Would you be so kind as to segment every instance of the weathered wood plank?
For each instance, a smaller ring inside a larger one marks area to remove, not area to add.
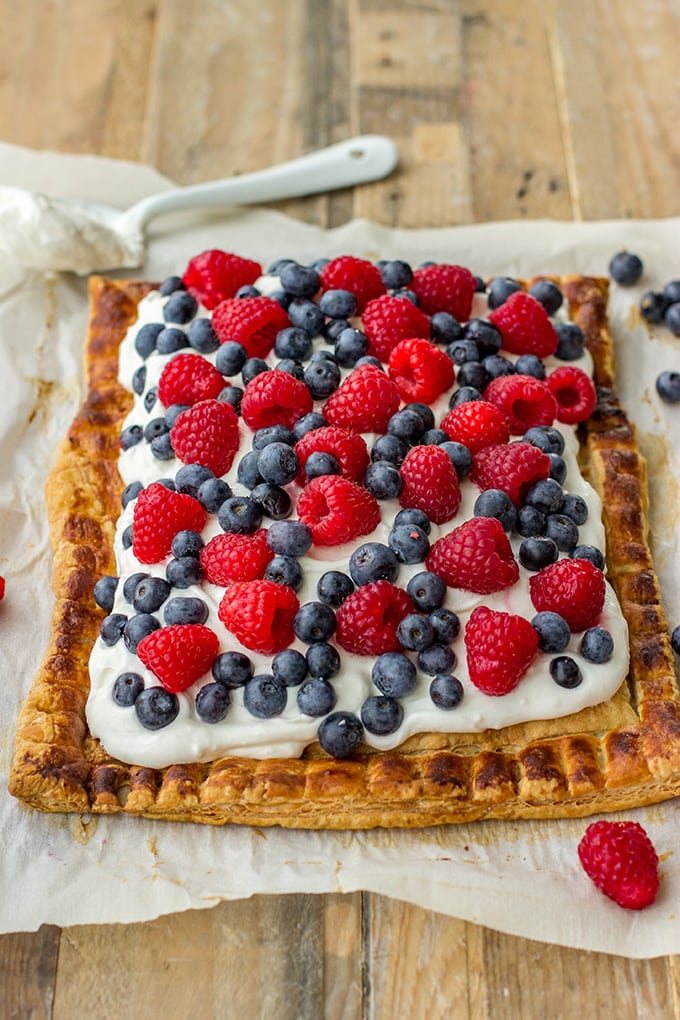
[[[60,930],[53,926],[43,926],[38,931],[0,935],[0,1016],[20,1020],[29,1017],[33,1020],[47,1020],[51,1019],[54,986],[59,950]]]

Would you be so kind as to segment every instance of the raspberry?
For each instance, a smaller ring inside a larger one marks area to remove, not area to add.
[[[499,407],[507,417],[511,433],[515,435],[523,435],[531,426],[552,425],[557,412],[557,403],[546,383],[531,376],[518,374],[494,378],[484,390],[484,398]]]
[[[234,296],[240,287],[254,283],[263,272],[259,263],[216,249],[203,252],[190,260],[182,278],[188,290],[208,309],[212,309],[223,300]]]
[[[409,300],[388,295],[384,295],[369,302],[363,313],[362,320],[363,329],[369,340],[369,354],[376,356],[383,362],[387,362],[391,352],[399,342],[405,339],[417,337],[426,339],[430,337],[430,323],[428,317]]]
[[[264,296],[245,299],[229,298],[223,301],[216,307],[212,317],[212,325],[221,343],[228,341],[240,342],[250,357],[266,357],[273,347],[277,333],[290,325],[288,314],[275,299]]]
[[[589,825],[578,847],[578,856],[587,875],[602,892],[620,906],[628,909],[639,910],[651,905],[655,900],[659,889],[658,856],[646,832],[639,823],[624,821],[617,822],[602,820]]]
[[[435,541],[426,560],[427,569],[441,577],[449,587],[460,588],[482,594],[487,594],[505,589],[515,583],[519,577],[519,569],[513,555],[509,540],[499,520],[495,518],[478,517],[470,519],[444,536]]]
[[[267,531],[263,527],[252,534],[225,533],[216,535],[200,551],[200,562],[206,579],[214,584],[225,586],[235,581],[248,581],[263,577],[267,566],[274,555],[267,542]]]
[[[466,648],[470,680],[480,691],[491,696],[501,696],[507,694],[515,688],[533,660],[538,650],[538,634],[529,621],[523,617],[505,612],[494,611],[484,606],[478,606],[471,614],[465,629],[464,639]]]
[[[312,410],[313,402],[310,392],[304,383],[286,372],[274,369],[258,374],[247,384],[241,402],[241,414],[244,420],[253,430],[279,424],[291,428],[298,419]]]
[[[5,594],[5,581],[4,577],[0,576],[0,599],[1,601]]]
[[[475,276],[467,269],[458,265],[436,264],[415,270],[411,287],[419,299],[421,307],[429,316],[442,311],[447,312],[460,321],[465,321],[469,318],[476,286]]]
[[[503,339],[502,346],[505,351],[517,354],[533,354],[542,359],[556,352],[558,336],[543,306],[532,296],[522,291],[516,291],[510,295],[505,302],[489,314],[489,320],[500,330]]]
[[[315,452],[327,453],[334,457],[339,466],[341,475],[354,481],[361,481],[369,462],[369,454],[363,437],[348,429],[330,425],[309,431],[297,442],[294,448],[300,462],[299,483],[304,484],[306,478],[304,469],[308,457]]]
[[[466,402],[450,410],[441,423],[441,428],[446,431],[452,440],[463,444],[474,454],[488,445],[507,443],[510,437],[510,429],[505,415],[500,409],[488,401],[479,400]]]
[[[152,671],[165,689],[173,693],[181,693],[201,678],[210,668],[219,651],[219,641],[215,633],[209,628],[201,624],[178,624],[162,627],[142,638],[137,647],[137,654],[146,667]]]
[[[210,469],[218,477],[226,473],[231,466],[235,455],[239,447],[239,435],[238,418],[231,404],[225,401],[211,400],[204,400],[181,412],[175,420],[170,433],[172,446],[177,456],[186,464],[199,464]]]
[[[551,464],[549,456],[528,442],[516,441],[514,442],[486,447],[475,454],[470,478],[484,491],[488,489],[500,489],[508,495],[519,509],[527,490],[533,483],[549,476]]]
[[[421,402],[429,404],[454,384],[454,370],[453,363],[446,353],[425,338],[413,338],[400,341],[389,356],[389,376],[395,383],[404,402]]]
[[[355,368],[328,399],[323,408],[323,414],[331,424],[347,428],[355,432],[385,432],[390,418],[398,410],[400,402],[399,394],[396,386],[381,369],[369,364]]]
[[[386,580],[379,580],[359,587],[347,597],[337,611],[337,642],[347,651],[362,655],[378,656],[386,652],[401,650],[397,633],[397,627],[403,618],[414,611],[413,603],[407,592]]]
[[[228,630],[248,649],[270,655],[275,654],[288,646],[294,640],[293,620],[299,608],[299,602],[292,588],[269,580],[258,579],[233,583],[226,591],[219,605],[218,616]]]
[[[344,255],[331,260],[323,269],[321,273],[321,282],[323,291],[338,289],[349,291],[354,294],[357,300],[357,310],[360,315],[369,301],[386,292],[379,269],[369,261],[349,255]]]
[[[374,496],[358,484],[340,476],[325,475],[316,478],[307,484],[300,494],[297,507],[298,518],[311,530],[315,545],[330,546],[342,544],[362,535],[371,533],[380,523],[380,511],[378,503]]]
[[[596,404],[596,393],[594,385],[587,374],[577,366],[563,366],[554,370],[547,378],[547,385],[556,401],[557,407],[556,416],[559,421],[566,424],[575,424],[588,418],[592,413]]]
[[[576,558],[565,558],[547,566],[529,579],[531,601],[538,612],[547,611],[556,612],[564,618],[572,631],[583,631],[597,624],[604,604],[606,586],[603,573],[588,560]]]
[[[170,554],[172,540],[178,532],[184,530],[201,531],[206,522],[207,516],[206,512],[199,502],[191,496],[167,489],[163,484],[156,482],[141,491],[135,503],[133,514],[133,552],[139,561],[146,564],[158,563]]]
[[[440,524],[451,519],[458,510],[461,500],[460,486],[457,473],[451,459],[441,447],[436,445],[414,446],[407,454],[400,468],[400,472],[404,483],[399,499],[401,506],[423,510],[434,523]]]
[[[226,384],[224,378],[209,361],[197,354],[177,354],[163,367],[158,386],[158,397],[166,408],[174,404],[191,405],[203,400],[216,398]]]

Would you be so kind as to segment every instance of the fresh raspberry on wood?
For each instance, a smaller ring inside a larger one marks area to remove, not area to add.
[[[565,619],[571,630],[576,632],[583,631],[597,624],[603,609],[606,589],[606,584],[603,573],[589,560],[577,558],[565,558],[547,566],[531,577],[529,582],[531,601],[538,612],[548,611],[557,613]]]
[[[403,507],[416,508],[425,512],[433,523],[440,524],[450,520],[456,513],[461,503],[461,492],[457,473],[451,459],[441,447],[436,445],[414,446],[407,454],[400,468],[400,473],[404,483],[399,499],[400,503]]]
[[[581,369],[576,366],[565,365],[554,370],[548,377],[546,382],[556,402],[556,416],[559,421],[566,424],[574,424],[586,420],[592,413],[595,408],[597,399],[595,387],[587,374]]]
[[[239,433],[238,418],[231,404],[224,401],[206,400],[199,402],[180,413],[173,424],[170,434],[172,446],[178,458],[186,464],[199,464],[209,469],[218,477],[226,473],[231,466],[239,446]]]
[[[267,566],[274,555],[267,542],[267,531],[263,527],[252,534],[225,533],[216,535],[200,550],[200,562],[206,580],[214,584],[226,586],[232,582],[252,580],[263,577]]]
[[[414,611],[414,605],[407,592],[386,580],[379,580],[359,587],[347,596],[337,611],[337,642],[347,651],[362,655],[377,656],[390,651],[398,651],[401,647],[397,634],[397,627],[403,618]]]
[[[385,432],[390,418],[398,410],[400,403],[399,393],[395,385],[382,370],[372,364],[358,366],[351,372],[324,404],[323,413],[330,424],[346,428],[358,433],[369,432]]]
[[[159,628],[143,638],[137,647],[137,654],[146,667],[152,671],[165,689],[173,693],[181,693],[197,681],[209,671],[219,651],[219,641],[212,629],[200,624],[177,624]]]
[[[476,289],[476,277],[466,268],[458,265],[436,264],[414,270],[411,288],[419,299],[422,310],[430,316],[438,312],[447,312],[460,321],[466,321],[470,316],[474,294]]]
[[[369,339],[369,353],[386,363],[395,347],[403,340],[411,338],[430,338],[430,322],[428,317],[409,300],[385,294],[369,302],[363,313],[362,320],[363,331]]]
[[[357,310],[360,315],[369,301],[386,292],[379,269],[370,261],[349,255],[343,255],[333,259],[323,267],[321,274],[321,284],[324,291],[337,289],[346,290],[354,294],[357,300]]]
[[[518,509],[522,503],[525,493],[532,484],[549,476],[551,464],[549,456],[528,442],[517,441],[484,447],[475,454],[470,477],[482,491],[489,489],[500,489],[510,497]]]
[[[305,480],[305,465],[310,455],[317,452],[326,453],[334,457],[338,464],[342,476],[354,481],[361,481],[369,463],[368,449],[362,436],[346,428],[330,425],[308,431],[295,445],[295,453],[297,454],[300,466],[298,481],[303,485]]]
[[[470,679],[474,686],[489,696],[502,696],[511,692],[517,685],[529,667],[538,650],[538,635],[531,622],[522,616],[492,610],[484,606],[478,606],[472,612],[465,628],[464,638]]]
[[[241,416],[248,426],[254,430],[278,424],[291,428],[298,419],[312,410],[313,404],[311,393],[305,384],[288,373],[275,369],[259,373],[247,384],[241,400]]]
[[[203,400],[216,398],[225,386],[224,378],[214,365],[198,354],[185,353],[174,356],[163,368],[158,385],[158,397],[166,408],[174,404],[191,405]]]
[[[546,383],[529,375],[514,374],[495,378],[491,381],[484,391],[484,399],[494,404],[504,412],[508,421],[511,433],[515,435],[523,435],[531,426],[552,425],[558,412],[557,403]]]
[[[554,354],[557,348],[558,336],[544,308],[537,299],[523,291],[515,291],[500,306],[489,314],[489,320],[500,330],[502,337],[502,349],[515,354],[533,354],[541,358]]]
[[[647,833],[639,823],[628,821],[615,821],[601,820],[590,824],[578,846],[579,859],[587,875],[602,892],[620,906],[628,909],[639,910],[650,906],[655,900],[659,889],[658,856]]]
[[[453,363],[446,353],[428,340],[419,337],[401,340],[389,355],[389,375],[396,385],[403,402],[421,402],[429,404],[454,384],[454,368]]]
[[[224,300],[215,308],[212,318],[212,326],[221,343],[228,341],[235,341],[242,344],[250,357],[265,358],[273,348],[277,333],[291,324],[287,313],[276,300],[266,296],[260,296],[246,299],[232,298]]]
[[[293,620],[299,608],[299,602],[292,588],[265,579],[236,582],[228,587],[219,605],[218,616],[226,628],[248,649],[272,656],[286,647],[294,640]]]
[[[325,475],[316,478],[307,484],[300,494],[297,508],[298,518],[310,529],[315,545],[328,546],[339,545],[365,534],[370,534],[378,525],[381,519],[378,501],[368,490],[348,479],[335,475]]]
[[[496,405],[484,400],[464,402],[450,410],[441,422],[441,428],[446,431],[451,439],[464,445],[474,454],[486,446],[507,443],[510,437],[510,428],[505,414]]]
[[[206,523],[207,517],[206,511],[197,500],[187,494],[180,493],[170,490],[160,483],[156,481],[141,491],[136,500],[133,513],[133,553],[141,563],[150,564],[159,562],[171,553],[172,540],[179,531],[188,530],[200,532]]]
[[[449,587],[463,589],[482,594],[487,594],[505,589],[519,580],[519,569],[508,538],[499,520],[495,518],[478,517],[470,519],[435,541],[426,559],[427,569],[441,577]]]
[[[259,263],[215,248],[201,253],[191,259],[182,277],[183,282],[187,288],[206,309],[212,309],[223,300],[234,297],[240,287],[253,284],[262,274],[262,269]]]

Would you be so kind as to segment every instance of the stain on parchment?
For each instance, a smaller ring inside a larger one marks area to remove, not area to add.
[[[71,827],[71,834],[76,842],[84,846],[88,844],[93,835],[96,833],[98,826],[98,817],[90,815],[78,815],[73,821]]]

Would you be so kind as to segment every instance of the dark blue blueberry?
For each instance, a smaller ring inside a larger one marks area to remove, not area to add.
[[[292,295],[282,290],[278,290],[269,294],[270,297],[278,303],[284,310],[288,310],[291,303],[295,300]]]
[[[680,626],[678,626],[673,629],[670,636],[671,644],[673,650],[676,654],[680,655]]]
[[[277,357],[283,359],[292,359],[298,361],[309,360],[313,349],[312,339],[306,331],[295,327],[286,327],[277,334],[274,346],[274,351]]]
[[[253,285],[245,284],[238,288],[234,296],[238,299],[246,299],[261,296],[261,291]]]
[[[119,441],[121,449],[124,451],[136,445],[143,440],[144,437],[142,428],[138,425],[131,425],[122,430]]]
[[[268,443],[259,453],[258,469],[263,481],[275,485],[283,486],[293,481],[298,473],[299,463],[297,455],[291,446],[283,442],[275,442]]]
[[[356,588],[349,575],[337,570],[330,570],[321,575],[317,583],[317,596],[323,602],[335,608],[339,607],[347,596]]]
[[[289,556],[302,556],[308,551],[312,543],[312,535],[310,529],[302,521],[278,521],[271,524],[267,532],[267,543],[274,553]]]
[[[348,758],[357,750],[363,739],[363,727],[359,719],[350,712],[334,712],[323,720],[319,727],[318,736],[319,742],[324,751],[335,758],[342,759]]]
[[[386,735],[396,732],[402,724],[404,712],[402,706],[395,698],[381,695],[368,697],[362,705],[360,711],[361,720],[366,730],[375,735]]]
[[[123,584],[123,595],[126,601],[130,604],[132,604],[136,587],[142,580],[151,576],[147,573],[143,572],[135,572],[126,578]]]
[[[310,269],[314,269],[317,273],[321,274],[326,265],[328,265],[331,260],[327,257],[321,257],[314,260],[308,264]]]
[[[481,363],[488,376],[493,379],[514,374],[518,371],[515,365],[510,360],[499,354],[495,354],[487,356]]]
[[[563,295],[561,290],[553,281],[547,280],[539,280],[531,286],[528,293],[541,303],[549,316],[554,316],[563,303]]]
[[[421,445],[441,445],[450,441],[450,437],[446,431],[440,428],[433,428],[426,431],[421,438]]]
[[[307,666],[311,676],[328,679],[336,674],[340,670],[341,660],[338,650],[332,645],[326,642],[317,642],[310,645],[306,653]]]
[[[664,286],[663,291],[663,295],[670,304],[680,303],[680,279],[669,280]]]
[[[365,473],[364,484],[367,490],[379,500],[390,500],[398,498],[403,488],[403,479],[396,465],[386,460],[379,460],[369,465]]]
[[[622,251],[615,254],[611,259],[608,267],[611,278],[617,283],[622,286],[632,286],[636,284],[642,276],[643,270],[643,264],[640,258],[636,254],[625,251]]]
[[[486,283],[484,279],[480,276],[476,276],[475,279],[476,280],[475,293],[486,293]]]
[[[438,608],[430,612],[428,618],[432,626],[434,633],[434,640],[440,643],[449,644],[456,640],[460,632],[460,621],[457,615],[453,611],[443,608]]]
[[[377,658],[372,668],[372,680],[376,687],[385,695],[398,698],[405,696],[413,691],[416,685],[416,669],[412,661],[405,655],[399,652],[385,652]]]
[[[547,517],[545,533],[546,537],[553,540],[561,552],[571,553],[578,543],[579,535],[578,527],[571,518],[562,513],[557,514],[549,514]]]
[[[248,356],[247,352],[244,346],[236,341],[226,341],[218,348],[215,360],[215,366],[221,374],[228,377],[232,377],[238,375],[242,370]]]
[[[279,486],[262,482],[257,485],[251,490],[250,497],[260,508],[263,514],[273,520],[282,520],[290,516],[292,512],[292,499],[286,490]]]
[[[639,306],[642,317],[649,323],[658,325],[662,323],[666,311],[670,303],[667,298],[662,292],[650,291],[643,295],[640,301]]]
[[[506,532],[510,532],[515,527],[517,519],[517,511],[511,498],[503,491],[499,489],[488,489],[481,492],[475,501],[473,511],[475,517],[495,518],[499,520]]]
[[[233,495],[232,491],[229,485],[221,479],[213,477],[205,480],[199,487],[196,497],[203,507],[210,513],[217,513],[222,503]]]
[[[472,466],[472,454],[469,448],[463,444],[452,440],[441,444],[441,448],[446,452],[452,462],[458,476],[459,480],[466,478],[470,473]]]
[[[539,510],[534,507],[528,506],[522,506],[517,513],[517,519],[515,527],[518,534],[524,537],[530,537],[543,535],[545,531],[547,516]]]
[[[133,530],[132,525],[130,525],[124,529],[121,537],[122,545],[124,549],[128,549],[132,547],[133,541]]]
[[[275,276],[278,276],[286,265],[296,264],[292,258],[280,258],[274,261],[267,267],[267,274]]]
[[[188,322],[195,316],[198,309],[198,303],[195,297],[187,291],[176,291],[170,296],[163,309],[163,316],[166,322],[174,322],[184,324]]]
[[[402,647],[411,651],[420,651],[432,644],[434,637],[434,629],[427,616],[419,613],[411,613],[402,618],[397,628],[397,637]]]
[[[680,372],[665,370],[658,375],[656,382],[656,388],[659,395],[665,402],[672,403],[680,402]]]
[[[558,430],[551,426],[533,426],[526,431],[522,437],[523,441],[530,443],[546,453],[554,453],[560,455],[564,454],[565,446],[565,441],[563,436]]]
[[[112,613],[104,618],[100,626],[100,635],[102,639],[107,646],[114,646],[121,638],[128,618],[124,614],[118,613]]]
[[[104,575],[95,583],[93,591],[95,601],[98,606],[107,613],[110,613],[113,608],[117,586],[118,586],[119,578],[113,575]]]
[[[420,418],[422,422],[424,431],[434,428],[435,422],[434,414],[430,406],[422,402],[410,402],[404,406],[403,410],[407,410],[415,412]]]
[[[154,686],[141,691],[134,704],[136,715],[140,722],[146,729],[155,730],[161,729],[173,722],[179,713],[179,700],[176,695],[159,686]]]
[[[368,353],[369,345],[368,337],[362,331],[352,328],[347,328],[340,333],[335,343],[335,355],[339,365],[343,367],[354,367],[359,359],[363,357]]]
[[[410,301],[414,305],[418,307],[420,303],[418,296],[412,289],[404,288],[392,292],[394,297]]]
[[[551,676],[557,685],[563,688],[570,689],[576,688],[581,684],[583,679],[581,671],[578,665],[574,659],[568,656],[558,656],[551,660],[549,668]]]
[[[157,338],[161,331],[165,328],[163,324],[159,323],[146,323],[139,331],[135,339],[135,348],[138,354],[145,360],[156,348],[156,344]]]
[[[584,544],[576,547],[571,554],[573,558],[581,558],[586,559],[599,569],[604,571],[605,565],[605,559],[603,553],[593,545]]]
[[[430,543],[427,535],[419,526],[412,524],[402,524],[394,526],[388,536],[388,544],[401,563],[414,564],[424,561],[430,549]]]
[[[163,617],[165,625],[194,624],[203,624],[207,621],[209,613],[207,604],[203,599],[196,597],[172,597],[165,605],[163,612]]]
[[[334,352],[323,348],[319,348],[312,353],[310,361],[314,362],[319,361],[328,361],[337,364],[337,360]]]
[[[359,367],[362,365],[370,365],[379,369],[384,372],[385,371],[384,367],[378,358],[373,355],[367,354],[357,360],[355,367]]]
[[[421,416],[415,410],[404,408],[392,415],[388,422],[387,429],[388,434],[394,436],[409,445],[413,445],[418,444],[425,430]]]
[[[146,383],[146,366],[142,365],[137,368],[133,374],[132,381],[132,389],[135,394],[140,395],[143,393]]]
[[[587,661],[598,664],[601,664],[609,661],[613,653],[614,645],[613,639],[609,631],[601,627],[596,626],[590,628],[585,631],[581,640],[580,649],[581,653]]]
[[[341,289],[330,289],[323,293],[319,301],[319,306],[324,315],[334,319],[350,319],[356,314],[357,308],[357,301],[356,297],[352,292]]]
[[[170,584],[175,588],[184,589],[200,583],[202,576],[202,569],[198,558],[194,556],[183,556],[169,560],[166,566],[166,577]]]
[[[210,469],[199,464],[188,464],[181,467],[177,472],[175,478],[176,491],[196,498],[201,485],[207,480],[214,477],[213,473]]]
[[[291,323],[295,326],[305,330],[311,336],[316,336],[321,333],[324,323],[324,314],[319,307],[314,302],[303,299],[295,299],[288,305],[288,312]]]
[[[438,311],[434,313],[430,319],[431,337],[433,341],[449,345],[458,340],[463,334],[463,329],[460,323],[454,316],[447,312]]]
[[[251,660],[243,653],[235,651],[223,652],[215,658],[212,665],[212,676],[216,682],[230,688],[236,688],[244,686],[253,676],[253,666]]]
[[[394,290],[409,286],[413,279],[413,272],[411,266],[406,261],[400,260],[385,260],[380,263],[379,267],[383,284],[389,290]]]
[[[534,507],[542,512],[547,514],[559,512],[563,506],[564,493],[561,486],[552,478],[538,480],[527,490],[524,500],[525,504]]]
[[[276,370],[282,371],[292,376],[302,382],[304,378],[304,367],[302,363],[293,359],[285,358],[277,362],[275,366]]]
[[[341,333],[346,329],[352,329],[351,324],[347,319],[341,318],[329,319],[323,326],[322,334],[330,343],[335,345]],[[337,349],[335,352],[337,359]]]
[[[399,572],[399,561],[396,555],[388,546],[378,542],[367,542],[359,546],[351,555],[349,561],[349,572],[354,582],[359,586],[368,584],[382,579],[394,582]]]
[[[297,692],[296,697],[297,706],[303,714],[312,717],[318,717],[326,715],[334,708],[337,701],[336,691],[331,683],[325,678],[318,676],[313,676],[304,682]]]
[[[237,472],[238,481],[247,489],[252,489],[263,481],[259,471],[259,458],[260,450],[253,450],[243,455],[238,463]]]
[[[159,292],[161,296],[168,296],[178,290],[185,290],[187,289],[181,277],[174,275],[169,275],[162,283]]]
[[[156,343],[158,353],[164,355],[172,354],[189,346],[188,338],[185,332],[178,328],[166,328],[158,335]]]
[[[321,413],[312,411],[304,415],[296,421],[293,427],[293,434],[296,441],[299,441],[303,436],[309,432],[328,425],[328,421]]]
[[[320,601],[313,601],[302,604],[293,619],[293,629],[296,636],[307,645],[316,642],[326,642],[334,634],[336,627],[336,619],[335,614],[330,606]]]
[[[546,376],[544,362],[534,354],[521,354],[518,358],[515,364],[515,369],[518,374],[527,375],[542,381]]]
[[[424,673],[434,676],[440,674],[445,674],[454,669],[457,663],[457,657],[450,645],[434,642],[426,648],[419,652],[417,659],[418,666]]]
[[[429,691],[431,700],[435,706],[443,710],[450,710],[456,708],[462,700],[464,693],[463,686],[459,679],[451,674],[436,674],[430,684]]]
[[[264,576],[267,580],[273,581],[278,584],[285,585],[297,591],[301,588],[303,581],[303,572],[297,559],[293,557],[280,555],[274,557],[269,563],[266,568]]]
[[[139,674],[132,672],[125,672],[116,677],[112,689],[112,696],[115,703],[121,707],[129,707],[133,705],[139,695],[144,689],[144,682],[142,678]]]
[[[321,451],[315,451],[310,454],[305,462],[304,472],[308,481],[325,475],[336,475],[340,474],[340,466],[337,460],[332,454]]]
[[[204,545],[204,541],[200,534],[193,530],[186,529],[177,532],[172,540],[171,547],[171,552],[174,557],[192,556],[198,558]]]
[[[149,613],[140,613],[129,618],[123,630],[123,637],[124,643],[127,649],[132,652],[136,652],[139,644],[142,639],[161,627],[161,624],[155,616]]]
[[[539,641],[539,648],[543,651],[549,653],[558,653],[564,651],[568,644],[571,636],[570,627],[564,618],[555,612],[543,611],[534,616],[531,622],[538,635]]]
[[[472,387],[482,393],[491,380],[491,376],[484,367],[482,363],[475,361],[471,361],[461,364],[458,370],[456,381],[459,387]]]
[[[492,279],[487,289],[488,301],[489,308],[493,310],[499,307],[504,303],[511,294],[521,290],[521,286],[516,279],[506,276],[499,276]]]
[[[588,518],[588,507],[584,498],[577,494],[566,493],[564,497],[561,513],[566,515],[577,525],[583,525]]]
[[[277,653],[272,660],[272,674],[283,686],[297,686],[302,683],[308,673],[307,661],[305,655],[294,649],[287,648]]]
[[[215,332],[209,319],[205,318],[199,318],[191,322],[188,328],[187,334],[190,346],[202,354],[208,354],[217,351],[220,347],[220,341]]]
[[[455,365],[459,366],[468,363],[481,361],[479,349],[475,341],[471,339],[461,336],[448,345],[447,349],[447,353]]]
[[[251,714],[258,718],[270,718],[280,715],[286,706],[287,698],[287,687],[270,674],[257,674],[244,686],[244,705]]]
[[[229,404],[233,407],[236,414],[240,415],[241,403],[244,391],[243,388],[235,385],[228,385],[222,389],[218,395],[217,399]]]
[[[171,439],[170,432],[153,437],[150,443],[150,449],[153,456],[159,460],[169,460],[174,458],[175,454]]]
[[[132,604],[137,613],[152,613],[158,610],[170,595],[171,587],[165,579],[160,577],[149,576],[140,580],[135,587],[132,599]]]
[[[170,430],[164,417],[158,417],[149,420],[144,427],[143,434],[146,441],[150,443],[155,438],[167,434]]]
[[[326,358],[321,358],[316,360],[312,360],[304,370],[303,380],[315,400],[325,399],[339,386],[341,379],[340,367],[336,362]]]
[[[312,297],[320,289],[321,281],[319,274],[316,270],[307,266],[302,266],[294,262],[290,262],[283,266],[279,274],[281,285],[285,291],[291,294],[295,297],[304,298]]]
[[[413,576],[409,581],[406,589],[417,609],[426,612],[430,612],[441,607],[446,595],[447,587],[444,581],[439,575],[429,571],[421,571]]]
[[[201,688],[196,696],[195,702],[196,712],[199,718],[205,723],[214,724],[223,720],[227,715],[231,702],[230,690],[224,685],[217,683],[208,683]]]
[[[449,408],[452,409],[466,402],[471,402],[482,399],[482,394],[478,389],[472,386],[463,386],[453,391],[449,400]]]
[[[142,482],[135,481],[130,483],[125,487],[121,496],[121,506],[123,509],[130,503],[135,500],[143,488]]]
[[[553,453],[548,453],[547,455],[550,461],[549,477],[559,483],[558,484],[563,485],[566,479],[567,473],[567,466],[564,458],[557,454]]]
[[[270,367],[264,359],[257,357],[250,357],[246,359],[241,371],[241,377],[242,381],[245,386],[258,375],[268,371]]]
[[[395,515],[393,527],[397,527],[404,524],[410,525],[415,524],[428,536],[431,530],[431,523],[426,513],[422,510],[415,508],[404,508]]]
[[[531,536],[523,539],[519,546],[518,557],[521,564],[528,570],[539,571],[546,566],[555,562],[559,556],[559,548],[553,539],[542,536]]]
[[[157,387],[151,387],[144,396],[144,400],[143,401],[145,410],[150,414],[158,399],[158,394]],[[165,418],[169,430],[171,423],[167,421],[167,413]]]
[[[555,351],[556,357],[564,361],[575,361],[582,357],[585,347],[585,337],[582,330],[576,323],[568,322],[564,323],[556,323],[555,328],[558,338],[558,343]]]
[[[259,528],[262,522],[262,507],[252,499],[246,496],[233,496],[221,504],[217,515],[220,525],[224,531],[240,534],[251,534]]]
[[[371,449],[371,458],[372,462],[386,461],[398,466],[402,463],[408,451],[408,448],[405,442],[394,435],[386,434],[378,437],[375,441]]]
[[[680,301],[677,301],[669,305],[664,315],[664,326],[675,336],[680,336]]]

